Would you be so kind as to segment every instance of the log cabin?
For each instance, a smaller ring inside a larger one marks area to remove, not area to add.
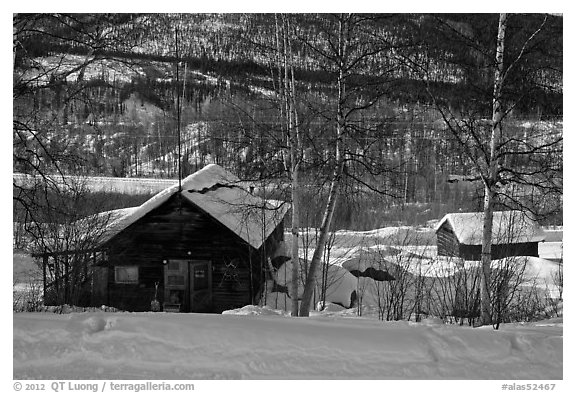
[[[519,211],[494,211],[492,234],[492,259],[500,259],[511,256],[533,256],[538,257],[538,243],[545,240],[545,235],[540,226],[523,212]],[[442,218],[436,227],[438,256],[457,257],[467,260],[481,260],[481,255],[483,231],[483,213],[478,211],[473,213],[454,213],[448,214]]]
[[[57,253],[43,253],[39,255],[43,260],[45,304],[70,304],[98,306],[105,305],[128,311],[204,312],[213,313],[257,303],[266,279],[266,268],[283,248],[283,220],[288,208],[288,204],[268,201],[254,195],[238,178],[217,165],[211,164],[157,194],[140,206],[100,213],[98,217],[105,223],[92,247]]]

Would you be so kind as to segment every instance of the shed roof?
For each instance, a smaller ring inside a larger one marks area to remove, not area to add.
[[[519,211],[500,211],[494,212],[492,234],[492,240],[493,244],[505,244],[518,243],[539,242],[545,240],[545,234],[540,226],[523,212]],[[450,225],[460,244],[470,245],[482,245],[483,219],[484,215],[483,212],[474,212],[472,213],[452,213],[445,215],[436,227],[436,232],[445,224]]]
[[[181,195],[236,234],[247,243],[258,249],[280,223],[283,219],[288,209],[288,204],[275,204],[253,195],[245,189],[237,177],[216,164],[210,164],[182,180],[181,184],[182,188]],[[109,216],[106,232],[100,242],[106,242],[156,208],[162,205],[171,197],[180,191],[177,183],[160,192],[138,207],[117,210],[101,213]]]

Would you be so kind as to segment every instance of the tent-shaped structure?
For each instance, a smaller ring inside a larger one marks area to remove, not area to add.
[[[257,302],[261,286],[265,279],[266,259],[274,256],[283,239],[283,219],[288,209],[287,204],[272,203],[252,194],[238,178],[217,165],[211,164],[159,193],[140,206],[100,213],[106,225],[94,243],[93,252],[99,255],[91,266],[89,303],[94,306],[106,305],[129,311],[149,311],[153,301],[165,311],[194,312],[219,312]],[[43,254],[46,275],[46,265],[58,266],[59,256]],[[59,283],[45,283],[46,292],[50,292],[50,287]],[[64,285],[64,276],[60,274],[60,286]]]
[[[545,239],[544,233],[540,226],[523,212],[519,211],[499,211],[494,213],[492,235],[492,259],[499,259],[511,256],[538,256],[538,243]],[[483,213],[478,211],[473,213],[454,213],[448,214],[442,218],[436,227],[437,243],[439,256],[453,256],[462,258],[466,260],[481,260],[481,254],[483,227]]]

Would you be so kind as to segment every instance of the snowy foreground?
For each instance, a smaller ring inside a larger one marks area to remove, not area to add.
[[[204,380],[223,379],[444,379],[554,380],[563,378],[563,326],[562,319],[523,324],[505,324],[497,332],[490,327],[478,328],[443,325],[432,319],[420,323],[390,322],[343,316],[337,313],[316,313],[310,318],[291,318],[276,310],[247,306],[224,315],[192,314],[86,312],[69,314],[35,313],[13,313],[13,379],[121,379],[125,380],[152,379]]]

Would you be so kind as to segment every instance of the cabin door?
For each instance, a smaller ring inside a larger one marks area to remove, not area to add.
[[[188,280],[189,262],[186,260],[168,260],[164,267],[164,286],[165,290],[164,299],[164,311],[169,312],[185,312],[188,308]]]
[[[190,298],[190,312],[208,312],[211,310],[212,302],[212,276],[211,261],[190,261],[189,268]]]

